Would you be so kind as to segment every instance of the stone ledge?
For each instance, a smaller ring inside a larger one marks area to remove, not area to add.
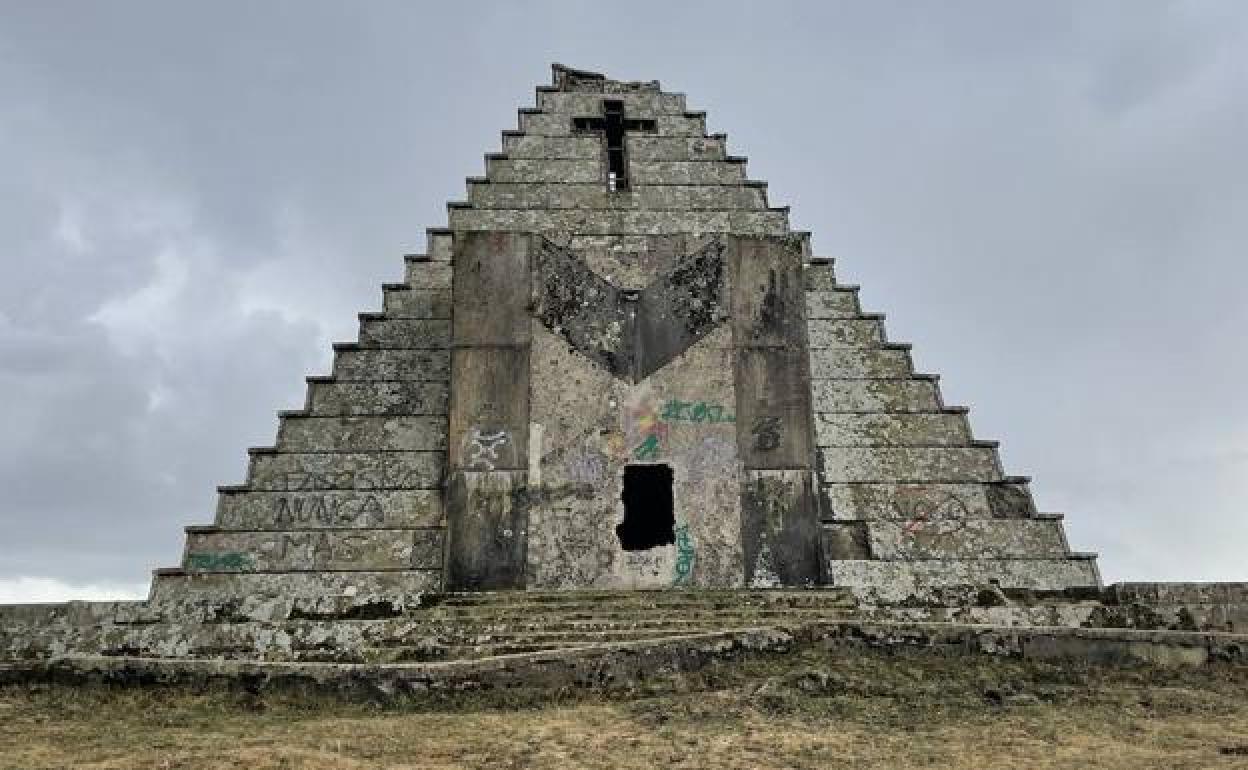
[[[303,663],[84,656],[0,664],[0,684],[52,681],[130,686],[179,685],[245,687],[250,691],[294,690],[301,692],[325,692],[346,697],[389,698],[447,691],[526,687],[624,687],[654,674],[697,670],[717,663],[790,653],[801,648],[834,647],[906,648],[948,655],[992,655],[1019,659],[1083,661],[1099,665],[1204,665],[1216,662],[1243,664],[1248,662],[1248,635],[1111,629],[1025,628],[968,624],[835,621],[787,628],[767,627],[499,656],[477,660],[424,663],[370,664]]]

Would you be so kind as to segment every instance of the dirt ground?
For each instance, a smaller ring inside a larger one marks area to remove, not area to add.
[[[695,675],[675,676],[612,692],[483,692],[382,704],[186,689],[111,689],[44,685],[0,688],[0,768],[35,768],[535,768],[920,768],[1248,768],[1248,666],[1215,665],[1199,669],[1111,668],[1048,665],[914,653],[808,651],[783,658],[716,667]]]

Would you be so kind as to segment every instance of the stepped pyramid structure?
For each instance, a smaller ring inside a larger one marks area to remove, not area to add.
[[[993,442],[974,439],[965,408],[944,405],[936,376],[914,372],[908,346],[887,339],[882,315],[862,311],[856,287],[837,283],[831,260],[811,255],[808,234],[790,230],[787,208],[770,207],[766,189],[678,93],[554,65],[554,78],[486,162],[486,175],[469,179],[467,201],[450,203],[447,227],[429,229],[426,254],[407,256],[404,282],[384,285],[382,311],[361,314],[358,341],[336,344],[332,373],[309,378],[305,408],[281,413],[275,446],[254,449],[244,483],[222,487],[214,522],[189,528],[181,565],[156,571],[148,601],[0,606],[0,680],[10,661],[146,661],[239,659],[272,665],[321,661],[371,664],[565,651],[568,676],[597,681],[602,644],[662,643],[652,665],[698,662],[741,649],[789,649],[794,639],[911,639],[1023,655],[1061,652],[1077,641],[1089,655],[1158,655],[1205,661],[1248,648],[1243,638],[1222,633],[1167,638],[1116,636],[1112,628],[1231,631],[1248,623],[1248,588],[1241,584],[1123,584],[1102,588],[1094,555],[1069,550],[1060,515],[1037,512],[1025,478],[1005,473]],[[484,669],[401,674],[446,682]],[[1070,638],[1034,637],[1064,625]]]
[[[997,584],[1005,588],[1059,589],[1100,586],[1094,557],[1069,550],[1058,515],[1036,513],[1024,478],[1004,474],[993,442],[974,440],[963,408],[944,405],[935,376],[913,372],[908,346],[887,340],[882,316],[860,309],[856,288],[836,282],[831,260],[811,256],[807,234],[790,230],[787,209],[769,206],[766,184],[747,177],[745,158],[729,154],[725,135],[707,135],[704,113],[688,111],[684,95],[555,65],[553,86],[538,88],[536,107],[519,111],[519,130],[503,132],[502,152],[486,155],[486,176],[469,178],[467,201],[450,203],[448,227],[429,230],[427,254],[407,257],[407,281],[383,286],[383,312],[362,314],[359,341],[337,345],[332,375],[310,378],[305,409],[283,412],[275,446],[253,449],[246,483],[222,488],[214,524],[189,528],[182,566],[157,572],[155,594],[328,595],[348,588],[398,594],[445,590],[811,587],[842,586],[895,599],[945,586]]]

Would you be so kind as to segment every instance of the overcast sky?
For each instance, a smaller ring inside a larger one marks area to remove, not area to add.
[[[817,253],[836,257],[841,280],[862,284],[865,309],[888,313],[891,338],[914,343],[918,369],[941,374],[947,403],[968,405],[979,438],[1000,439],[1007,472],[1030,475],[1040,508],[1065,513],[1072,547],[1099,551],[1105,579],[1248,580],[1248,413],[1244,399],[1248,342],[1248,3],[1142,2],[601,3],[83,2],[0,2],[0,600],[142,594],[151,568],[178,563],[184,525],[211,523],[217,484],[243,480],[247,446],[273,443],[276,409],[301,406],[304,374],[328,371],[331,341],[354,339],[357,311],[379,307],[379,283],[401,279],[403,252],[423,250],[425,227],[446,224],[445,201],[464,198],[464,176],[483,173],[483,162],[556,61],[626,79],[658,79],[707,113],[710,131],[728,133],[731,152],[750,156],[749,177],[769,180],[773,205],[792,205],[794,226],[813,231]]]

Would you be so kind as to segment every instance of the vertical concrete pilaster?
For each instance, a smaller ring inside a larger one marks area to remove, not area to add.
[[[813,434],[801,248],[795,240],[781,237],[736,237],[729,239],[728,260],[731,279],[733,336],[736,349],[735,367],[738,444],[744,472],[742,484],[742,537],[747,585],[811,585],[820,581],[818,497],[815,493]]]
[[[522,501],[527,484],[529,401],[529,356],[531,341],[528,306],[530,297],[530,238],[527,234],[506,232],[462,232],[454,235],[453,253],[452,388],[449,423],[447,508],[449,531],[446,583],[451,590],[484,590],[524,588],[527,523],[527,507]]]

